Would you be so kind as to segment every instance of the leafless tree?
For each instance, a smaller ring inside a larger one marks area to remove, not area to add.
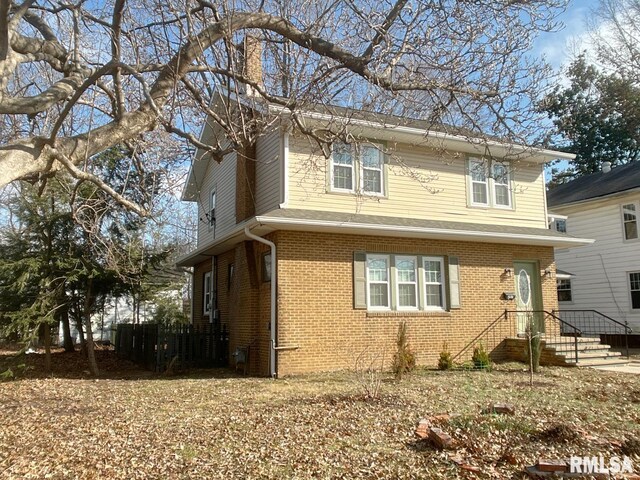
[[[514,141],[529,139],[535,115],[530,105],[544,79],[547,67],[527,55],[536,34],[558,28],[555,19],[565,6],[566,0],[429,1],[425,0],[108,0],[99,3],[82,0],[26,0],[22,3],[0,0],[0,187],[18,179],[42,180],[60,170],[95,184],[132,209],[144,214],[146,210],[114,189],[91,170],[91,158],[113,145],[126,145],[133,149],[150,139],[148,133],[161,128],[219,162],[227,152],[244,148],[284,115],[297,128],[312,135],[319,134],[306,126],[300,113],[319,104],[355,107],[429,120],[440,125],[451,125],[476,135],[493,134]],[[263,46],[263,78],[254,78],[243,68],[242,39],[247,35],[259,38]],[[201,144],[196,133],[207,117],[218,136],[213,145]],[[266,102],[283,107],[277,116],[260,108]],[[249,89],[253,94],[248,108],[237,103]],[[326,131],[318,139],[327,140]]]
[[[600,0],[588,23],[589,31],[596,49],[596,53],[600,62],[606,67],[612,69],[623,77],[633,81],[636,85],[640,85],[640,0]]]

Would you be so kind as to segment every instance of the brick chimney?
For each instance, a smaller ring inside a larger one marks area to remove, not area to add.
[[[263,87],[262,50],[262,40],[254,36],[248,35],[244,38],[243,54],[244,60],[243,71],[243,75],[253,82]],[[246,94],[249,96],[255,96],[257,93],[252,86],[248,85],[246,87]]]

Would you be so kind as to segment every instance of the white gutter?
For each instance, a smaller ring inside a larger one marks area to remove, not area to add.
[[[273,379],[277,377],[276,364],[276,296],[277,289],[276,280],[277,282],[276,273],[276,245],[272,242],[256,235],[250,232],[249,227],[248,226],[244,228],[244,232],[247,237],[258,242],[269,246],[271,250],[271,286],[270,319],[270,375]]]

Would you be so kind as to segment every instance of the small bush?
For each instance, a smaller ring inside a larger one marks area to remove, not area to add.
[[[440,355],[438,363],[438,370],[448,370],[452,369],[454,365],[453,362],[452,356],[449,350],[446,342],[444,342]]]
[[[490,371],[492,366],[490,358],[488,353],[482,343],[479,343],[474,349],[472,357],[472,361],[476,369],[481,369]]]
[[[406,322],[402,322],[398,328],[398,334],[396,343],[397,349],[394,355],[392,369],[397,379],[401,379],[405,373],[409,373],[415,369],[416,363],[415,354],[408,343],[407,336],[407,327]]]

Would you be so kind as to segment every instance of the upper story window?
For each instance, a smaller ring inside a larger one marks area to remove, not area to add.
[[[511,193],[511,181],[508,163],[475,158],[470,158],[468,166],[469,175],[468,175],[470,202],[472,206],[484,206],[502,208],[511,208],[512,204]]]
[[[330,173],[331,177],[330,181],[331,191],[344,192],[359,192],[372,195],[384,195],[384,158],[379,146],[373,145],[356,145],[340,143],[334,143],[332,152]]]
[[[622,215],[624,234],[624,240],[631,240],[638,239],[638,233],[637,204],[633,203],[622,205]]]

